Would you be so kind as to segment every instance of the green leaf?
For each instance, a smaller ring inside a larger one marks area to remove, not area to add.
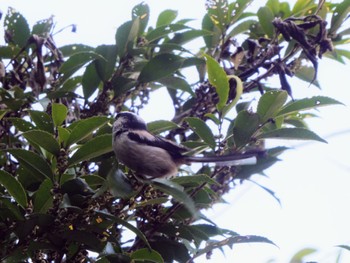
[[[214,136],[211,129],[210,129],[204,121],[198,118],[194,117],[187,117],[189,118],[185,118],[185,120],[190,126],[193,131],[205,142],[213,149],[215,148],[216,144]]]
[[[165,53],[156,56],[149,61],[144,67],[141,71],[139,76],[138,79],[139,82],[144,83],[159,80],[170,75],[180,68],[182,66],[184,59],[181,57],[173,54],[169,54]]]
[[[111,134],[106,134],[104,135],[98,136],[92,139],[81,146],[73,155],[69,160],[68,162],[69,166],[72,166],[82,161],[88,160],[92,158],[97,157],[104,154],[112,151],[112,139]]]
[[[266,122],[268,119],[273,118],[275,117],[277,113],[281,108],[287,100],[288,96],[287,92],[285,91],[268,91],[260,98],[258,103],[257,112],[259,115],[262,123]]]
[[[80,69],[86,64],[96,59],[100,59],[105,60],[103,59],[105,58],[93,51],[85,51],[83,52],[75,53],[68,58],[68,60],[63,63],[59,70],[62,75],[61,79],[62,84],[64,82],[76,72]]]
[[[35,127],[32,123],[31,123],[20,118],[10,117],[5,119],[9,120],[19,131],[23,132],[28,131],[36,128]]]
[[[216,91],[219,97],[219,101],[217,105],[218,110],[221,111],[226,104],[228,99],[229,91],[229,83],[228,78],[224,70],[217,61],[208,55],[205,54],[206,61],[207,67],[208,77],[210,84],[216,88]]]
[[[64,146],[68,145],[67,144],[68,139],[70,135],[70,133],[68,129],[64,128],[59,126],[58,128],[57,126],[58,133],[59,143],[64,143]]]
[[[338,104],[343,105],[343,103],[329,97],[319,96],[314,96],[316,97],[302,99],[293,101],[285,105],[277,114],[277,116],[289,115],[297,112],[320,107],[331,105],[336,105]]]
[[[10,36],[8,40],[9,42],[13,43],[21,48],[26,46],[27,42],[30,37],[30,31],[29,26],[25,18],[18,12],[14,9],[10,7],[9,6],[7,14],[4,21],[4,28],[6,32],[7,35]]]
[[[87,100],[96,90],[101,82],[101,80],[97,72],[96,68],[95,63],[92,62],[86,67],[82,78],[82,82],[81,82],[83,90],[84,98]]]
[[[200,174],[198,175],[182,176],[173,178],[172,181],[182,186],[187,187],[191,187],[198,186],[205,183],[207,184],[214,185],[220,185],[219,183],[207,175],[205,174]]]
[[[25,168],[33,172],[38,180],[42,181],[47,178],[53,179],[53,173],[49,164],[42,157],[35,153],[34,152],[22,149],[7,149],[6,151],[13,155]]]
[[[131,254],[131,258],[136,261],[141,260],[139,261],[145,262],[143,261],[158,263],[163,263],[164,261],[160,254],[156,251],[154,250],[150,250],[146,248],[142,248],[142,249],[137,250],[132,253]]]
[[[293,255],[290,261],[291,262],[296,263],[300,263],[305,262],[304,257],[308,256],[316,252],[317,252],[317,250],[313,248],[304,248],[302,249]]]
[[[320,84],[319,84],[318,80],[314,80],[315,72],[315,71],[314,67],[310,66],[302,66],[296,71],[295,76],[302,80],[314,85],[319,88],[320,88]]]
[[[191,87],[185,79],[178,77],[172,76],[168,76],[157,81],[160,83],[169,88],[175,89],[176,90],[180,90],[186,92],[187,92],[193,96],[195,96],[195,94]]]
[[[79,123],[74,126],[67,141],[67,146],[69,146],[86,138],[90,135],[96,130],[105,124],[109,121],[109,118],[102,116],[95,116],[79,121]]]
[[[96,59],[94,63],[96,67],[96,70],[100,79],[103,81],[107,81],[112,75],[114,71],[116,64],[118,50],[116,45],[101,45],[96,48],[95,52],[99,54],[105,58],[103,59]]]
[[[297,0],[297,1],[293,7],[292,12],[293,15],[294,13],[294,16],[301,16],[305,14],[310,9],[313,4],[314,6],[314,1],[312,0]]]
[[[60,150],[60,147],[57,141],[53,136],[53,135],[45,131],[39,130],[31,130],[23,133],[23,136],[30,142],[34,143],[38,145],[47,151],[57,156]]]
[[[35,124],[37,129],[39,129],[50,133],[53,134],[54,130],[54,126],[52,120],[52,119],[46,112],[40,111],[29,110],[29,114],[32,120]]]
[[[178,14],[178,11],[174,10],[167,9],[167,10],[162,11],[159,15],[157,20],[156,25],[157,28],[161,26],[165,26],[171,24],[176,18]]]
[[[154,134],[159,134],[163,132],[179,128],[179,126],[175,123],[171,121],[161,120],[157,120],[159,121],[154,121],[147,124],[147,127],[150,132]]]
[[[147,26],[149,19],[150,15],[150,11],[149,7],[146,3],[142,2],[141,3],[135,6],[132,10],[132,18],[133,20],[137,19],[140,21],[139,24],[138,36],[143,34]]]
[[[101,216],[99,217],[106,218],[112,220],[118,224],[122,225],[123,226],[128,229],[134,233],[145,243],[149,250],[153,250],[152,249],[146,237],[139,229],[135,227],[131,224],[126,221],[119,218],[110,214],[109,214],[102,212],[96,211],[96,215]]]
[[[135,193],[132,186],[129,181],[128,179],[122,171],[115,166],[111,170],[106,179],[105,184],[106,187],[113,196],[116,197],[120,198],[127,199],[131,198]]]
[[[272,38],[274,34],[274,27],[272,23],[273,19],[274,19],[274,15],[270,8],[267,6],[262,6],[264,7],[260,7],[257,13],[257,15],[259,19],[260,24],[262,27],[266,35],[270,38]]]
[[[223,239],[225,240],[208,242],[205,248],[199,250],[192,259],[196,258],[204,254],[206,254],[210,252],[215,249],[222,249],[222,247],[227,246],[231,247],[235,244],[244,243],[253,243],[257,242],[262,243],[266,243],[271,244],[276,246],[273,242],[266,238],[265,237],[249,235],[245,236],[236,235],[238,236],[232,236],[228,238]]]
[[[140,23],[140,18],[139,18],[134,19],[134,20],[126,22],[120,26],[117,30],[115,37],[118,50],[119,59],[120,58],[122,58],[129,49],[131,49],[135,42],[136,38],[138,34]]]
[[[256,23],[256,20],[247,20],[243,21],[231,29],[231,30],[228,34],[228,36],[235,37],[239,34],[249,31],[252,25]]]
[[[212,35],[207,35],[203,36],[203,38],[207,48],[210,50],[214,48],[219,43],[221,35],[220,29],[217,26],[216,27],[208,14],[205,14],[202,21],[202,29],[212,32]]]
[[[321,142],[327,143],[326,141],[313,132],[307,129],[301,128],[282,128],[263,133],[257,136],[256,139],[279,139],[300,140],[313,140]]]
[[[260,117],[257,113],[253,113],[246,110],[242,110],[244,111],[240,111],[236,118],[234,122],[233,131],[233,136],[234,142],[237,148],[244,146],[250,142],[253,135],[257,130],[259,127],[260,121]]]
[[[179,185],[174,182],[165,179],[161,179],[157,178],[151,181],[152,184],[155,188],[160,190],[172,196],[175,200],[183,205],[192,215],[195,219],[198,215],[195,205],[193,201],[189,195],[187,195],[182,186]]]
[[[15,199],[18,204],[24,208],[26,208],[28,203],[27,196],[25,191],[22,185],[16,178],[6,171],[0,170],[0,184],[2,184],[6,189],[11,196],[11,197]]]
[[[64,121],[66,118],[68,111],[67,107],[63,104],[59,103],[53,103],[52,106],[52,116],[53,122],[55,126],[56,127],[60,126]]]
[[[34,34],[40,36],[44,37],[48,37],[52,30],[54,25],[53,16],[50,17],[50,18],[38,21],[33,27],[31,34],[34,35]]]
[[[46,213],[53,203],[53,196],[51,192],[53,185],[52,181],[49,179],[45,179],[41,184],[39,188],[36,192],[34,196],[34,212],[39,213]]]
[[[266,6],[268,6],[276,17],[278,14],[279,16],[280,6],[279,0],[268,0],[266,4]]]
[[[93,47],[81,44],[71,44],[59,48],[59,49],[64,57],[70,57],[74,54],[83,52],[93,52],[95,48],[93,48]]]
[[[183,45],[199,37],[200,37],[208,35],[212,35],[212,32],[204,30],[197,30],[191,29],[193,30],[184,31],[186,32],[176,33],[175,35],[172,39],[167,42],[167,44],[174,44]]]
[[[207,11],[208,14],[213,23],[219,28],[222,33],[223,33],[229,24],[230,22],[231,14],[229,14],[228,1],[226,0],[215,0],[217,1],[212,1],[208,2]]]
[[[0,110],[0,120],[5,116],[8,111],[6,110]]]
[[[191,28],[187,26],[180,24],[172,24],[168,25],[160,26],[153,30],[147,33],[146,38],[149,43],[155,42],[155,41],[168,35],[169,34],[177,32],[182,30],[189,29]]]
[[[346,19],[350,11],[350,0],[344,0],[337,4],[332,16],[331,22],[331,26],[329,32],[331,34],[335,34],[337,31],[341,26]]]

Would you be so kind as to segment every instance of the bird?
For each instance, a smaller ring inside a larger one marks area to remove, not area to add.
[[[137,177],[144,179],[164,178],[168,178],[177,174],[179,166],[186,164],[188,165],[194,162],[205,163],[214,163],[218,165],[227,165],[231,166],[235,165],[252,164],[256,163],[256,157],[257,153],[244,153],[214,156],[188,156],[184,154],[189,151],[189,149],[172,141],[166,139],[159,136],[154,135],[147,130],[147,124],[141,117],[134,113],[126,111],[119,112],[115,119],[112,130],[113,142],[113,149],[117,159],[126,166],[135,172]]]

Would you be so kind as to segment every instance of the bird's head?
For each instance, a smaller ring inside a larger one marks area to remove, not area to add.
[[[135,114],[131,112],[121,112],[117,114],[113,127],[114,132],[116,132],[122,130],[147,130],[147,126],[145,122],[142,118]]]

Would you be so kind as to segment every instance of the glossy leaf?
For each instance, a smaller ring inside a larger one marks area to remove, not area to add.
[[[195,96],[195,94],[190,85],[187,83],[185,79],[173,76],[168,76],[157,81],[160,83],[169,88],[171,88],[177,90],[181,90],[190,94],[193,96]]]
[[[312,0],[297,0],[292,9],[292,13],[296,16],[301,16],[305,14],[307,14],[306,13],[314,3],[314,1]]]
[[[214,22],[213,22],[208,14],[207,14],[203,17],[202,24],[202,29],[207,31],[212,32],[212,35],[204,35],[203,38],[206,45],[206,46],[209,50],[212,49],[219,43],[221,34],[219,28],[215,26]]]
[[[30,109],[29,114],[32,120],[35,124],[36,128],[50,133],[53,134],[54,128],[52,119],[47,113],[42,111],[37,111],[31,110]]]
[[[64,57],[68,57],[72,56],[72,55],[77,53],[92,52],[94,51],[94,48],[90,46],[82,44],[69,44],[71,45],[67,45],[59,48],[62,54]]]
[[[10,117],[11,118],[7,118],[19,131],[23,132],[28,131],[36,128],[35,127],[32,123],[31,123],[20,118]]]
[[[229,12],[228,0],[217,0],[215,1],[208,1],[208,3],[207,12],[210,18],[217,27],[220,28],[221,32],[224,32],[229,23],[231,16]]]
[[[244,110],[240,112],[239,113],[234,121],[233,132],[233,139],[236,146],[236,147],[240,148],[240,147],[244,146],[250,142],[253,135],[258,129],[260,124],[260,117],[257,113],[252,113],[246,110]]]
[[[174,182],[164,179],[161,179],[157,178],[152,180],[152,186],[172,196],[176,201],[180,203],[191,213],[193,217],[197,217],[197,211],[194,203],[190,196],[185,193],[183,187],[179,185]]]
[[[118,50],[116,45],[101,45],[96,48],[95,52],[99,54],[105,58],[103,59],[99,59],[95,60],[94,65],[95,63],[96,70],[99,77],[102,81],[107,81],[112,75],[115,69],[117,57],[117,54]]]
[[[176,71],[176,70],[180,69],[182,65],[184,60],[182,57],[172,54],[165,54],[167,53],[158,55],[150,60],[144,67],[141,71],[139,76],[138,79],[139,82],[145,83],[153,81],[159,80],[170,75]]]
[[[83,75],[81,84],[82,84],[83,91],[84,97],[86,100],[89,99],[92,94],[96,91],[99,86],[99,85],[101,82],[101,80],[97,72],[96,68],[95,63],[92,62],[87,66],[86,67]]]
[[[135,193],[133,189],[131,184],[124,173],[119,169],[116,169],[116,167],[113,167],[110,172],[107,176],[105,183],[105,185],[110,193],[115,197],[127,199],[131,198]]]
[[[53,122],[55,126],[55,127],[59,126],[63,123],[67,116],[68,111],[67,107],[63,104],[57,103],[53,103],[52,106],[52,116]]]
[[[330,31],[329,33],[333,34],[337,32],[337,31],[340,27],[348,15],[350,11],[350,0],[344,0],[337,4],[332,16],[331,23]]]
[[[205,248],[200,250],[196,253],[195,257],[192,258],[192,260],[202,255],[210,252],[215,249],[222,249],[222,247],[227,246],[231,247],[235,244],[244,243],[253,243],[257,242],[262,243],[266,243],[270,244],[275,245],[273,242],[268,239],[264,237],[251,235],[243,236],[237,235],[239,236],[233,236],[220,241],[218,241],[208,242]]]
[[[156,27],[165,26],[171,24],[176,18],[178,14],[178,11],[174,10],[167,9],[167,10],[162,11],[159,15],[156,23]]]
[[[171,121],[162,120],[158,120],[158,121],[149,122],[147,125],[148,130],[152,133],[155,134],[159,134],[163,132],[179,128],[179,126],[175,123]]]
[[[145,243],[149,250],[153,250],[152,249],[146,237],[139,229],[135,227],[131,224],[124,220],[120,219],[120,218],[107,213],[101,212],[96,212],[96,214],[104,218],[106,218],[112,220],[118,224],[122,225],[123,226],[128,229],[134,233]]]
[[[274,19],[274,15],[270,8],[268,6],[264,6],[258,9],[257,15],[259,19],[259,21],[266,35],[270,38],[272,38],[274,34],[274,27],[272,23],[273,19]]]
[[[109,118],[101,116],[95,116],[79,121],[79,123],[75,125],[71,132],[67,141],[68,146],[80,141],[86,138],[90,135],[96,130],[105,124],[109,121]]]
[[[48,179],[45,179],[41,184],[39,188],[36,192],[34,196],[34,203],[33,201],[34,207],[34,212],[41,213],[45,213],[52,207],[53,201],[53,196],[51,192],[53,185],[52,181]]]
[[[171,24],[169,25],[160,26],[153,30],[147,33],[146,38],[150,43],[153,42],[154,42],[162,38],[167,36],[169,34],[177,32],[182,30],[189,29],[191,28],[187,26],[182,24]]]
[[[204,121],[198,118],[194,117],[189,117],[185,119],[185,120],[190,126],[193,131],[205,142],[213,149],[215,148],[216,144],[214,136],[211,129],[210,129]]]
[[[57,156],[60,150],[60,147],[57,141],[53,136],[53,135],[45,131],[37,130],[31,130],[23,133],[23,136],[29,141],[34,143],[38,145],[47,151]]]
[[[182,176],[173,178],[172,181],[176,183],[185,187],[196,186],[198,186],[204,183],[211,185],[220,185],[219,183],[205,174],[198,174],[200,175]]]
[[[302,111],[316,108],[331,105],[342,105],[344,104],[332,98],[321,96],[314,96],[316,97],[302,99],[293,101],[285,105],[277,114],[277,116],[281,116],[299,112],[300,111]]]
[[[139,29],[140,18],[135,18],[134,20],[126,22],[120,26],[117,30],[115,37],[118,50],[119,59],[120,58],[122,58],[125,54],[129,48],[131,48],[136,40],[136,39]]]
[[[44,37],[46,37],[50,34],[52,30],[54,25],[53,16],[52,16],[47,19],[42,20],[37,22],[33,27],[31,34],[34,35],[34,34],[37,35]]]
[[[313,132],[307,129],[299,128],[282,128],[263,133],[257,136],[256,139],[277,139],[298,140],[313,140],[326,143],[326,141]]]
[[[74,153],[72,157],[68,160],[69,166],[72,166],[79,163],[79,162],[91,159],[112,151],[112,138],[110,134],[108,134],[104,135],[98,136],[90,140],[84,144]]]
[[[147,26],[150,16],[150,11],[149,7],[145,2],[141,2],[141,3],[135,6],[132,10],[132,18],[133,20],[138,19],[139,21],[139,27],[138,36],[143,34]]]
[[[228,99],[229,89],[229,84],[227,76],[224,70],[217,61],[208,55],[204,55],[206,59],[207,67],[208,77],[210,84],[216,88],[216,91],[219,97],[219,101],[217,105],[218,110],[221,111],[226,104],[226,103]]]
[[[10,7],[8,10],[7,14],[5,17],[4,23],[4,27],[7,32],[7,35],[12,36],[7,40],[10,42],[22,48],[26,46],[27,42],[30,37],[30,31],[28,23],[26,19],[18,12],[14,9]]]
[[[160,254],[156,251],[154,250],[150,250],[146,248],[142,248],[131,253],[131,255],[130,255],[133,260],[137,261],[139,260],[143,262],[143,261],[147,261],[155,263],[163,263],[164,261]]]
[[[314,67],[306,66],[302,66],[296,71],[295,76],[309,83],[314,85],[319,88],[320,88],[320,85],[317,79],[315,80],[314,81],[315,71]]]
[[[42,157],[35,153],[34,152],[22,149],[8,149],[6,151],[13,155],[20,163],[22,165],[32,172],[33,176],[35,173],[36,179],[37,179],[41,181],[47,178],[53,178],[53,174],[50,166]]]
[[[5,116],[8,111],[6,110],[0,110],[0,120]]]
[[[61,79],[62,84],[64,82],[76,72],[80,69],[86,64],[96,59],[100,59],[104,60],[104,58],[100,55],[93,51],[84,51],[86,52],[82,52],[76,53],[70,56],[62,65],[59,70],[63,75]]]
[[[18,204],[24,208],[26,208],[28,202],[26,193],[23,187],[19,181],[12,175],[6,171],[0,170],[0,184],[3,185],[11,196],[15,199]]]
[[[267,92],[260,98],[258,103],[257,112],[259,115],[262,123],[266,122],[268,119],[273,118],[275,117],[277,113],[285,103],[287,100],[288,96],[287,92],[283,91],[270,91],[268,92]]]

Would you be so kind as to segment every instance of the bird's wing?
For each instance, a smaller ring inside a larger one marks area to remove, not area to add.
[[[189,150],[188,149],[174,143],[173,142],[151,134],[146,131],[141,131],[137,132],[129,132],[128,135],[129,139],[141,144],[144,144],[149,146],[161,148],[168,152],[174,159],[183,158],[182,153],[183,153]]]

